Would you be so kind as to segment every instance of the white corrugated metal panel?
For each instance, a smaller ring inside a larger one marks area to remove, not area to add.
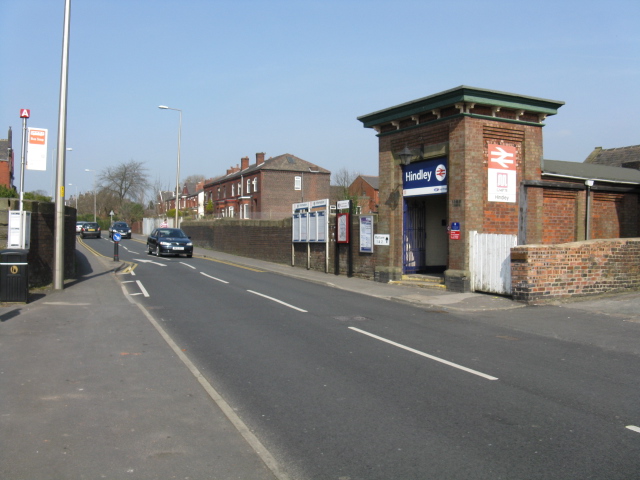
[[[511,294],[511,276],[510,253],[511,248],[517,245],[517,235],[481,234],[472,230],[470,238],[470,261],[472,284],[472,290],[501,294]]]

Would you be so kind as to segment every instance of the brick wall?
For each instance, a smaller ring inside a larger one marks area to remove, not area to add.
[[[544,210],[543,223],[543,236],[542,243],[547,244],[557,244],[571,242],[579,239],[577,236],[577,205],[576,203],[578,192],[571,190],[549,189],[544,189],[543,194],[543,206]]]
[[[291,265],[292,259],[292,220],[290,217],[282,220],[250,220],[222,219],[207,221],[183,222],[182,228],[192,239],[196,246],[240,256],[259,259],[276,263]],[[374,246],[375,253],[360,253],[358,216],[354,216],[351,230],[352,242],[348,245],[338,245],[338,273],[345,276],[348,271],[348,248],[352,248],[353,275],[362,278],[373,279],[375,274],[376,253],[384,251],[390,247]],[[309,255],[306,243],[295,243],[294,248],[294,266],[298,268],[307,268],[307,257],[310,256],[310,269],[325,272],[325,243],[309,243]],[[330,218],[329,235],[329,273],[336,273],[335,216]]]
[[[55,218],[55,203],[43,203],[25,200],[24,209],[32,212],[31,221],[31,242],[28,256],[29,286],[34,287],[47,285],[53,282],[54,254],[54,246],[55,234],[54,230]],[[70,207],[65,207],[64,263],[64,278],[75,278],[76,274],[75,254],[76,240],[75,226],[76,218],[76,210]],[[0,199],[0,250],[6,249],[7,241],[8,217],[8,210],[19,210],[19,204],[17,199]]]
[[[593,240],[555,245],[526,245],[515,247],[511,250],[512,295],[514,300],[521,301],[530,304],[538,304],[554,300],[579,296],[640,290],[640,238],[628,239]]]

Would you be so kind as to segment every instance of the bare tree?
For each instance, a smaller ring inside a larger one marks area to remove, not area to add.
[[[183,185],[187,183],[192,183],[196,184],[201,181],[205,179],[205,175],[197,174],[196,174],[188,176],[183,182]]]
[[[350,171],[345,167],[341,167],[340,169],[332,173],[331,185],[341,187],[341,191],[340,196],[345,200],[348,196],[348,190],[350,186],[357,177],[361,175],[360,172],[354,171]]]
[[[144,163],[132,160],[114,167],[108,167],[99,174],[99,178],[104,188],[113,194],[117,201],[118,207],[126,199],[142,203],[146,192],[149,187],[149,182]]]

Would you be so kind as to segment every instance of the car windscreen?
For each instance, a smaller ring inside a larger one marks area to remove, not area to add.
[[[182,230],[178,229],[160,229],[162,230],[158,230],[157,236],[160,237],[183,238],[187,237],[186,236]]]

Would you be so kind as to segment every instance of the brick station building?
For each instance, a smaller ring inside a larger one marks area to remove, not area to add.
[[[444,273],[447,289],[455,291],[469,291],[469,232],[517,235],[519,244],[550,243],[554,237],[549,233],[563,222],[570,224],[572,241],[589,239],[577,212],[585,212],[585,199],[591,185],[565,171],[553,177],[543,177],[543,120],[557,112],[564,102],[464,86],[449,90],[359,117],[365,128],[374,128],[379,139],[379,218],[376,233],[390,234],[390,245],[376,247],[376,274],[382,281],[400,279],[403,274],[437,272]],[[637,195],[620,200],[632,206],[636,223],[629,233],[637,235]],[[568,208],[565,219],[549,216],[560,204]],[[625,196],[624,192],[612,193]]]

